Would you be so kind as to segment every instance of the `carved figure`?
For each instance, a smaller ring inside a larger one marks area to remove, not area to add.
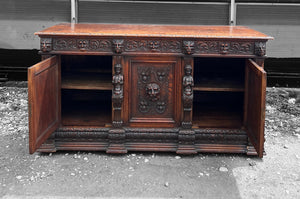
[[[192,75],[192,66],[188,64],[187,66],[186,64],[184,71],[185,69],[185,77],[184,75],[182,83],[183,87],[183,97],[182,95],[184,110],[187,111],[191,110],[192,106],[193,98],[193,89],[194,83]]]
[[[184,94],[188,96],[192,95],[193,94],[193,90],[192,88],[194,85],[194,83],[192,75],[192,66],[190,65],[186,65],[185,70],[185,76],[183,78],[183,86]]]
[[[121,73],[122,68],[121,64],[116,64],[114,68],[115,68],[115,75],[113,77],[112,83],[114,87],[113,88],[113,95],[120,96],[118,97],[123,97],[123,92],[122,88],[124,80],[123,82],[123,75]]]

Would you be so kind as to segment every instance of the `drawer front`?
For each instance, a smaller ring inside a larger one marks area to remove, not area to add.
[[[179,90],[176,84],[177,78],[175,71],[178,71],[180,62],[175,58],[164,58],[145,59],[132,58],[129,63],[130,70],[129,75],[129,120],[130,126],[153,127],[175,127],[178,123],[178,114],[175,106],[180,106],[180,98],[176,99]]]

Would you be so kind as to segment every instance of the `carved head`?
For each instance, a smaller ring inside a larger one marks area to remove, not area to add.
[[[190,75],[192,74],[192,66],[188,64],[188,65],[185,66],[185,75],[189,76]]]
[[[124,40],[122,39],[116,39],[114,40],[113,41],[113,50],[117,53],[122,53],[123,52],[124,44]]]
[[[221,53],[225,54],[228,53],[229,49],[229,44],[227,43],[221,43],[220,45],[220,49]]]
[[[50,38],[41,38],[41,42],[40,45],[41,51],[46,52],[48,52],[52,50],[51,47],[52,49],[52,39]]]
[[[195,45],[194,41],[183,41],[183,48],[186,54],[190,54],[189,55],[194,53],[194,45]]]
[[[115,70],[116,75],[117,74],[121,74],[122,67],[121,64],[115,64],[114,68]]]
[[[148,85],[147,83],[146,89],[146,93],[152,102],[153,101],[157,101],[159,99],[160,89],[159,85],[155,83],[149,83]]]
[[[160,41],[149,41],[148,46],[149,44],[149,48],[153,51],[159,50],[158,49],[160,45]]]
[[[264,56],[266,53],[266,43],[264,42],[256,42],[255,45],[255,54],[258,56]]]

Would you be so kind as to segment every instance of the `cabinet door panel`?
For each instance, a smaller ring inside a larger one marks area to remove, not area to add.
[[[59,62],[57,56],[53,56],[33,66],[28,69],[28,88],[29,120],[29,149],[30,153],[34,153],[41,145],[55,130],[58,126],[60,122],[60,85]]]
[[[265,107],[266,85],[266,73],[263,68],[256,64],[253,60],[249,59],[246,63],[246,68],[247,80],[246,84],[248,88],[247,89],[246,99],[247,103],[245,119],[247,132],[251,142],[255,148],[257,152],[259,157],[263,157],[264,145],[264,134],[265,112]]]
[[[131,91],[129,95],[129,120],[130,126],[151,127],[173,127],[177,125],[178,121],[180,108],[175,107],[180,104],[180,98],[178,98],[178,86],[176,83],[178,77],[180,61],[176,58],[166,57],[168,58],[132,58],[129,63],[130,71],[129,86]]]

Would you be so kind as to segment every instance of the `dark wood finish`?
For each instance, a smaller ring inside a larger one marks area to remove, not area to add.
[[[129,95],[129,120],[128,122],[130,126],[143,127],[173,127],[178,126],[179,122],[180,108],[180,104],[179,93],[180,85],[176,85],[177,80],[180,76],[181,72],[177,73],[174,71],[179,71],[181,66],[179,58],[169,57],[158,57],[154,58],[144,57],[146,58],[138,57],[133,57],[128,60],[130,74],[129,72],[128,86],[131,91]]]
[[[181,154],[194,154],[200,152],[244,153],[263,157],[263,139],[265,95],[265,73],[263,69],[267,40],[273,38],[245,27],[213,26],[134,25],[106,24],[60,24],[37,33],[41,38],[41,55],[45,58],[54,54],[58,56],[45,60],[39,64],[48,76],[37,78],[31,68],[29,79],[30,141],[30,151],[53,152],[57,150],[102,150],[108,153],[126,153],[130,151],[169,151]],[[44,113],[41,124],[36,116],[32,116],[32,112]],[[50,123],[56,117],[55,124]],[[55,94],[48,97],[50,92]],[[44,94],[40,96],[36,92]]]
[[[247,113],[246,128],[250,139],[257,152],[259,157],[263,157],[264,145],[264,133],[265,111],[265,106],[266,84],[266,72],[252,60],[250,59],[246,62],[246,66],[248,69],[248,79],[247,108]]]
[[[29,124],[29,152],[33,153],[40,147],[42,143],[46,141],[49,136],[55,131],[60,124],[61,117],[60,114],[60,76],[59,72],[60,70],[59,59],[56,55],[33,66],[28,69],[28,84]]]

